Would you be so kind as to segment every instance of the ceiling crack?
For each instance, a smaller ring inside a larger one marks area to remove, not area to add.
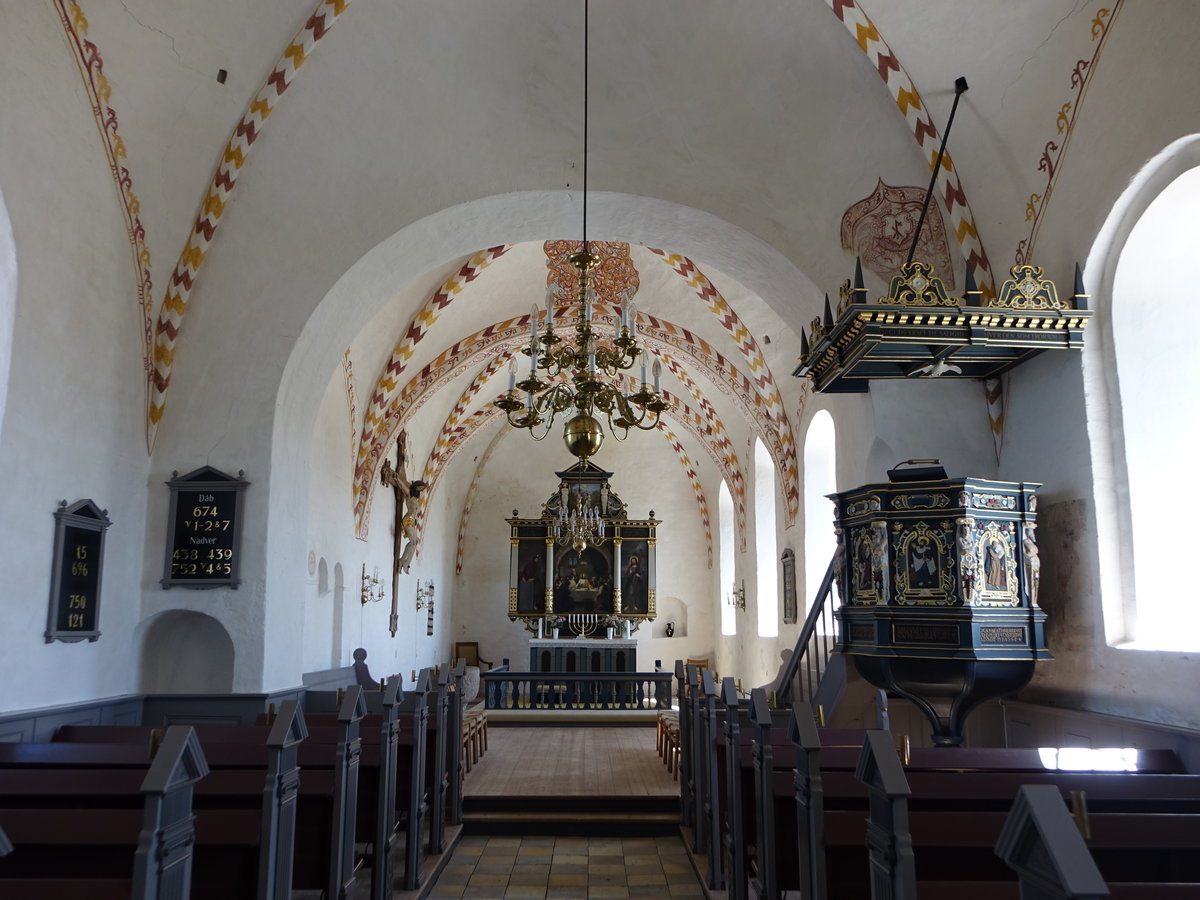
[[[166,37],[170,42],[172,51],[177,58],[181,66],[201,75],[205,73],[191,66],[186,65],[176,47],[175,39],[173,36],[162,30],[149,25],[138,18],[129,8],[125,0],[120,0],[121,5],[129,16],[140,26],[148,30]]]
[[[1026,66],[1036,58],[1040,50],[1048,44],[1061,25],[1078,12],[1086,0],[1076,0],[1071,10],[1057,21],[1043,40],[1034,48],[1032,52],[1022,63],[1015,77],[1006,87],[1002,95],[1000,104],[1003,109],[1009,90],[1019,82]]]

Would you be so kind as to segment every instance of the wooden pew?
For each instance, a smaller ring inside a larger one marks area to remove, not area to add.
[[[91,898],[126,897],[186,900],[190,895],[195,834],[191,805],[193,786],[209,772],[193,728],[177,725],[170,729],[152,762],[144,753],[138,764],[125,763],[140,778],[141,808],[130,799],[138,794],[113,795],[109,808],[25,807],[0,809],[0,819],[13,849],[0,860],[0,892],[7,900],[84,897]],[[0,768],[9,762],[27,776],[37,770],[35,748],[49,745],[0,745]],[[7,752],[14,748],[26,748],[24,752]]]
[[[791,712],[770,708],[765,688],[747,699],[739,696],[734,679],[727,677],[722,681],[721,708],[702,710],[700,726],[716,734],[716,740],[702,747],[700,753],[700,773],[715,772],[717,779],[715,793],[718,810],[715,837],[708,843],[721,849],[721,872],[732,900],[742,900],[749,892],[748,850],[752,855],[755,834],[766,834],[770,840],[774,826],[767,828],[759,819],[765,814],[755,801],[760,789],[753,776],[759,755],[755,748],[755,735],[761,744],[764,734],[768,736],[767,768],[780,767],[773,759],[774,748],[786,740],[786,725]],[[715,720],[706,726],[704,716],[715,715]],[[788,761],[792,752],[790,744],[783,750]],[[707,786],[700,777],[702,791],[707,793]],[[712,828],[712,823],[707,819],[701,825]],[[757,708],[761,722],[755,719],[754,712]],[[862,732],[854,732],[855,738],[860,739]]]
[[[746,840],[743,787],[740,768],[740,757],[738,753],[725,752],[717,773],[720,780],[718,791],[723,800],[723,813],[720,831],[723,863],[727,881],[727,892],[730,900],[745,900],[748,888],[747,855],[744,851]],[[721,698],[725,708],[723,731],[725,748],[738,747],[742,744],[740,703],[734,678],[723,678]]]
[[[700,685],[696,695],[691,698],[693,714],[694,813],[695,828],[694,849],[697,853],[707,854],[708,862],[705,880],[711,890],[723,890],[725,885],[720,848],[720,833],[722,817],[719,787],[719,761],[716,749],[719,731],[716,709],[717,693],[711,671],[707,669],[698,670]],[[689,686],[691,682],[692,667],[689,667]]]
[[[198,824],[196,857],[198,861],[197,896],[251,896],[273,900],[287,900],[291,893],[299,779],[298,750],[307,733],[303,716],[296,701],[286,701],[266,734],[260,754],[252,744],[246,744],[244,760],[247,768],[230,768],[229,755],[215,739],[219,732],[207,736],[221,766],[196,787],[193,798]],[[64,726],[55,736],[56,741],[76,745],[90,740],[141,746],[156,729],[95,726]],[[83,793],[86,783],[75,787],[68,770],[58,769],[26,775],[49,775],[65,792]],[[99,783],[92,772],[78,772],[94,785],[90,791],[118,790],[122,782],[117,773],[110,773]],[[232,856],[250,857],[250,865],[257,868],[254,879],[245,879],[245,861],[234,862]],[[37,778],[31,778],[23,793],[35,792]],[[235,836],[251,835],[235,842]],[[258,888],[250,893],[251,881]],[[260,766],[265,763],[265,778]]]
[[[726,804],[755,794],[773,796],[774,823],[759,824],[767,813],[751,806],[737,821],[742,822],[741,847],[750,847],[745,867],[751,871],[750,893],[758,897],[778,896],[778,890],[802,890],[805,896],[825,896],[825,854],[820,851],[822,829],[827,820],[852,809],[851,826],[858,828],[853,842],[857,869],[862,870],[868,791],[845,769],[826,769],[817,760],[827,753],[843,766],[846,749],[820,749],[821,742],[806,705],[794,709],[791,723],[792,747],[785,749],[776,744],[776,728],[771,726],[769,741],[766,710],[758,709],[755,742],[768,744],[774,764],[753,768],[753,778],[747,782],[747,767],[755,767],[756,754],[739,753],[742,772],[737,791],[725,786]],[[1085,792],[1092,812],[1200,812],[1200,776],[1048,771],[1038,756],[1027,751],[969,751],[956,747],[946,756],[939,749],[916,755],[905,773],[912,788],[912,802],[922,818],[926,812],[1006,812],[1021,783],[1032,781],[1051,784],[1066,798],[1074,792]],[[1141,751],[1139,765],[1153,770],[1177,768],[1174,754]],[[776,864],[763,868],[772,851],[770,837],[779,841]],[[854,743],[856,733],[829,732],[833,740]],[[1000,762],[1004,771],[971,770],[984,762]],[[738,885],[731,880],[728,888],[731,898],[738,895]],[[738,872],[739,861],[727,861],[728,872]],[[1130,870],[1114,873],[1128,880]],[[731,723],[726,715],[726,741]],[[774,872],[774,893],[768,876]],[[925,770],[915,769],[923,761]]]
[[[864,746],[858,774],[870,793],[871,818],[865,829],[871,852],[870,872],[876,886],[889,885],[895,897],[912,896],[910,888],[923,897],[946,895],[943,881],[1002,880],[1008,877],[991,852],[1000,837],[1007,812],[983,809],[938,809],[938,801],[928,808],[914,795],[887,732],[875,732]],[[1200,813],[1137,812],[1090,813],[1088,844],[1105,879],[1120,883],[1122,895],[1153,897],[1167,891],[1142,885],[1148,882],[1189,886],[1194,896],[1200,895],[1200,862],[1194,850],[1200,845]],[[860,811],[832,811],[825,807],[825,847],[830,855],[830,893],[839,896],[866,896],[866,885],[861,883],[861,842],[865,833]],[[956,783],[964,776],[951,772],[936,773],[944,781]],[[1132,774],[1114,778],[1134,780],[1147,776]],[[1059,793],[1057,785],[1043,785],[1047,792]]]
[[[360,825],[375,847],[375,858],[383,859],[383,866],[373,864],[373,891],[387,897],[393,883],[384,869],[393,869],[391,857],[396,826],[402,827],[405,835],[405,860],[400,884],[406,891],[420,887],[423,837],[427,809],[426,752],[428,729],[427,705],[432,676],[431,670],[425,669],[420,674],[412,692],[399,692],[402,677],[395,676],[388,690],[395,686],[392,709],[396,717],[395,734],[387,728],[385,715],[368,715],[364,721],[363,754],[361,761],[359,805],[362,810]],[[311,740],[330,744],[337,736],[319,723],[327,720],[321,712],[310,713]],[[308,696],[309,706],[318,710],[330,707],[330,697],[315,693]],[[386,690],[384,696],[371,692],[366,695],[373,705],[387,697]],[[387,792],[388,768],[392,768],[391,791]],[[388,819],[394,824],[385,832],[380,831]]]
[[[374,820],[371,900],[388,900],[394,882],[394,868],[392,857],[396,827],[395,799],[397,794],[397,752],[400,736],[398,713],[403,676],[393,675],[379,698],[380,708],[378,739],[380,762],[376,777],[379,783]],[[360,803],[368,791],[364,790],[360,794]]]
[[[341,729],[341,739],[335,744],[334,769],[334,805],[337,812],[333,820],[332,844],[330,848],[329,880],[325,897],[346,900],[353,888],[355,877],[355,842],[356,836],[359,768],[362,754],[362,742],[360,734],[360,722],[366,714],[366,705],[361,686],[353,685],[344,690],[344,699],[336,717]]]
[[[694,764],[691,756],[693,744],[692,712],[690,698],[690,686],[689,679],[699,677],[688,672],[683,661],[676,659],[674,672],[676,691],[675,704],[679,717],[679,740],[680,748],[676,774],[680,785],[680,822],[686,828],[695,829],[693,783]]]
[[[445,848],[446,816],[450,776],[447,767],[447,745],[456,741],[461,745],[460,732],[456,735],[450,732],[450,713],[449,709],[452,679],[449,666],[443,665],[438,672],[436,690],[432,691],[433,709],[428,716],[426,741],[428,753],[426,782],[430,790],[428,838],[428,852],[432,855],[441,854]]]
[[[463,783],[465,775],[464,766],[463,741],[459,740],[451,740],[447,742],[446,755],[446,768],[449,779],[446,808],[446,819],[449,825],[461,825],[463,820]],[[465,660],[458,659],[451,670],[451,693],[448,708],[447,735],[462,735],[467,702],[464,697]]]
[[[356,735],[361,689],[355,686],[344,693],[340,742],[321,744],[296,740],[296,759],[303,773],[297,798],[291,873],[292,888],[323,891],[330,897],[345,897],[354,881],[353,826],[357,813],[357,769],[362,747]],[[43,746],[42,761],[68,765],[85,757],[92,766],[123,766],[145,745],[154,729],[144,726],[65,726],[55,734],[55,743]],[[267,773],[268,761],[264,748],[275,724],[252,726],[201,726],[195,730],[204,744],[209,765],[214,771],[257,770],[260,783]],[[211,814],[202,821],[201,836],[212,835],[214,841],[227,840],[231,834],[245,832],[208,824],[216,818]],[[84,756],[72,751],[72,741],[93,741]],[[276,719],[293,720],[294,701],[288,701]],[[213,878],[220,874],[220,868],[213,870]]]

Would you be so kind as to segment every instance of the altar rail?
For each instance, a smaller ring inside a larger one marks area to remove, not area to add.
[[[486,708],[497,710],[513,709],[528,710],[646,710],[671,708],[671,688],[672,674],[668,672],[619,673],[562,673],[494,671],[482,673]]]

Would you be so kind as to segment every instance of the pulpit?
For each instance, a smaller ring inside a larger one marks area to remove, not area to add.
[[[1037,605],[1040,562],[1035,538],[1036,484],[968,478],[946,479],[941,468],[916,472],[893,469],[891,483],[867,485],[834,495],[838,541],[836,576],[840,600],[837,650],[848,655],[868,682],[911,700],[933,723],[935,744],[959,745],[965,716],[983,701],[1015,692],[1031,679],[1035,661],[1051,658],[1044,641],[1045,614]]]

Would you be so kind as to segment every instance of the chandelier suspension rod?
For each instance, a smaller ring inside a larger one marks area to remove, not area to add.
[[[967,82],[964,76],[959,76],[955,81],[955,95],[940,146],[934,164],[929,186],[924,200],[906,262],[906,266],[912,262],[930,203],[936,188],[936,179],[941,167],[946,146],[961,94],[968,90]]]
[[[588,132],[589,74],[588,70],[589,62],[589,0],[584,0],[585,19],[584,24],[584,87],[583,110],[583,215],[582,246],[583,252],[588,253],[587,228],[588,155]]]

